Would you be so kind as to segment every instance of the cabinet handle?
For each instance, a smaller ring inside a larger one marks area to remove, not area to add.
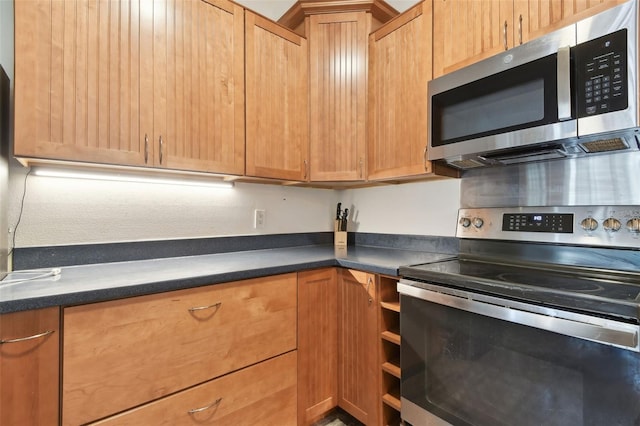
[[[163,150],[164,144],[162,136],[160,136],[159,139],[159,157],[160,163],[162,166],[163,162]]]
[[[360,171],[360,179],[363,179],[363,160],[361,157],[359,161]]]
[[[508,41],[507,36],[508,24],[506,20],[505,19],[503,32],[504,40],[504,45],[505,51],[508,50]]]
[[[305,180],[307,179],[308,171],[308,162],[306,158],[304,161],[304,174],[303,179]]]
[[[522,36],[523,30],[522,26],[523,20],[523,19],[522,15],[519,15],[519,27],[518,31],[519,35],[519,43],[520,45],[523,44],[523,34]]]
[[[50,335],[54,333],[54,330],[49,330],[42,333],[37,334],[25,337],[12,339],[2,339],[0,340],[0,344],[4,344],[15,343],[32,340],[44,337]]]
[[[219,308],[222,304],[222,302],[216,302],[216,303],[209,305],[196,307],[192,307],[188,309],[189,312],[193,312],[203,310],[214,308]]]
[[[188,414],[191,415],[207,410],[216,406],[220,404],[222,400],[222,398],[220,397],[212,403],[206,406],[199,408],[188,410]]]
[[[145,137],[144,158],[145,164],[149,163],[148,162],[148,158],[149,150],[148,152],[149,147],[149,143],[148,134],[145,133]]]
[[[423,156],[424,162],[424,168],[426,172],[428,169],[427,161],[428,163],[427,155],[428,145],[425,145]]]
[[[368,297],[368,303],[370,306],[373,300],[370,294],[370,287],[372,283],[372,278],[370,277],[368,277],[367,283],[367,287],[366,289]]]

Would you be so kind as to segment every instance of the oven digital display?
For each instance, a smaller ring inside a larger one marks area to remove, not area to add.
[[[558,233],[573,233],[574,214],[561,214],[557,213],[549,214],[543,214],[535,213],[531,214],[509,213],[505,213],[503,217],[502,231],[535,232]]]

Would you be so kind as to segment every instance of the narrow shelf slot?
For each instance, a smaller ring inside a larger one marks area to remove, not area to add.
[[[399,313],[400,311],[400,303],[398,302],[381,302],[381,307],[385,309],[393,311]]]
[[[400,345],[401,342],[401,338],[399,334],[395,332],[387,330],[381,333],[381,337],[386,340],[395,344]]]
[[[392,393],[388,393],[382,396],[382,398],[383,402],[396,410],[400,412],[401,410],[401,404],[400,400],[397,396],[390,394]]]
[[[399,366],[392,362],[387,361],[382,364],[382,370],[398,378],[401,378],[401,369]]]

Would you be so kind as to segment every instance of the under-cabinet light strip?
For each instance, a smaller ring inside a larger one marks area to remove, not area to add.
[[[137,175],[124,173],[116,171],[110,173],[104,172],[83,171],[70,169],[59,169],[34,167],[33,174],[37,176],[78,179],[142,183],[189,186],[194,186],[218,188],[233,188],[235,183],[201,177],[194,178],[190,177],[178,178],[173,178]]]

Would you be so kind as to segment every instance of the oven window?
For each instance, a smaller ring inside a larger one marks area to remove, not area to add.
[[[487,317],[402,295],[401,334],[402,396],[427,411],[455,425],[550,425],[640,425],[640,357],[638,353]]]
[[[558,121],[557,94],[557,55],[552,55],[490,76],[436,95],[432,96],[432,146],[445,145],[465,140],[554,123]]]

